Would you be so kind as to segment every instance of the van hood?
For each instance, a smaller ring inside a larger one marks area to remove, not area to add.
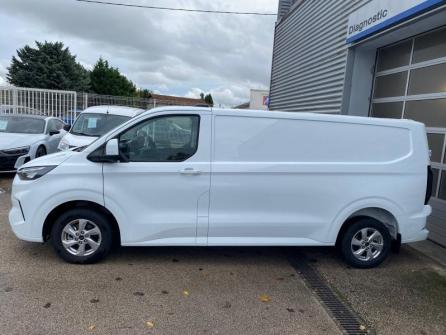
[[[63,142],[64,141],[71,147],[69,148],[76,147],[82,147],[87,146],[97,139],[98,137],[83,136],[75,135],[71,133],[67,133],[63,138]]]
[[[28,134],[10,133],[6,133],[0,132],[0,150],[12,149],[17,148],[29,146],[43,139],[46,136],[43,134]]]
[[[22,168],[26,167],[43,166],[57,166],[61,164],[69,158],[76,154],[78,154],[78,152],[68,151],[62,151],[64,152],[60,152],[52,154],[51,154],[34,159],[20,167]]]

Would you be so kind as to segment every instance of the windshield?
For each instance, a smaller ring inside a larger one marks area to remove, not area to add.
[[[75,135],[99,137],[105,134],[111,130],[122,124],[130,119],[130,117],[122,116],[118,115],[104,114],[84,113],[79,116],[76,120],[72,128],[71,133]]]
[[[11,133],[34,134],[39,134],[44,132],[45,125],[45,121],[42,119],[35,118],[23,116],[0,115],[0,133]]]

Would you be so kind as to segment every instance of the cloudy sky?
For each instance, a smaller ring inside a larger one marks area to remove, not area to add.
[[[63,41],[77,57],[79,62],[90,69],[101,55],[126,75],[139,87],[149,89],[158,93],[192,97],[198,97],[200,92],[212,92],[216,103],[231,106],[248,100],[250,88],[269,88],[273,37],[275,17],[261,16],[242,16],[176,12],[128,8],[79,3],[73,0],[1,0],[0,11],[0,84],[5,81],[5,73],[16,50],[35,41]],[[222,0],[218,1],[202,0],[110,0],[108,1],[159,6],[237,11],[277,12],[277,0]]]

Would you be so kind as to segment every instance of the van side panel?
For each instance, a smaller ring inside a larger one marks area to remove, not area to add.
[[[359,124],[327,122],[292,119],[258,118],[223,116],[216,116],[215,131],[216,132],[214,157],[216,162],[245,162],[296,163],[362,163],[366,162],[383,163],[401,159],[410,154],[411,148],[410,130],[404,128],[386,127]]]
[[[423,211],[426,182],[426,150],[414,150],[414,129],[421,127],[414,122],[412,126],[380,125],[355,122],[312,120],[269,116],[265,113],[260,117],[225,115],[215,115],[213,125],[213,148],[208,245],[331,245],[335,243],[343,213],[347,213],[359,203],[363,208],[379,206],[392,209],[394,215],[404,223],[410,216]],[[422,133],[418,128],[417,136]]]

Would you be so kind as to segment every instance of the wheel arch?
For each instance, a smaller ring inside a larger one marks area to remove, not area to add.
[[[343,235],[347,228],[362,218],[371,218],[376,220],[384,224],[388,229],[392,239],[397,240],[399,231],[398,221],[395,215],[387,209],[379,207],[368,207],[357,210],[349,215],[344,221],[341,226],[338,232],[336,240],[336,244],[338,244]]]
[[[99,212],[107,217],[109,223],[111,224],[113,236],[113,243],[117,245],[121,245],[121,231],[118,222],[115,217],[108,209],[101,205],[95,202],[82,200],[73,200],[61,204],[56,207],[49,213],[45,219],[43,226],[42,233],[42,237],[44,242],[48,241],[51,233],[52,228],[56,219],[63,213],[69,210],[77,208],[81,208],[93,210]]]
[[[36,151],[35,155],[36,155],[39,148],[42,147],[45,149],[46,154],[48,154],[48,148],[46,143],[42,142],[43,143],[38,144],[36,148]]]

